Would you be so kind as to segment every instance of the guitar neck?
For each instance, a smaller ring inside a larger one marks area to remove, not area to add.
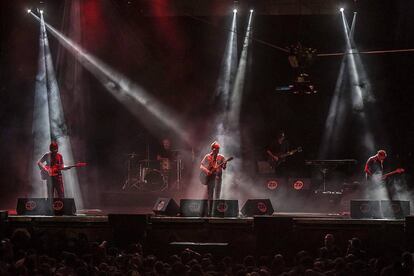
[[[283,154],[282,154],[277,157],[282,158],[295,154],[293,153],[296,153],[297,150],[293,150],[288,152]]]
[[[383,178],[385,178],[398,173],[398,171],[394,171],[390,172],[386,174],[383,175]]]
[[[60,169],[63,170],[68,170],[72,168],[77,167],[77,165],[69,165],[71,166],[66,166]]]
[[[234,158],[232,157],[230,158],[229,158],[226,160],[222,162],[215,167],[213,168],[213,172],[214,171],[220,168],[226,164],[227,162],[232,160]]]

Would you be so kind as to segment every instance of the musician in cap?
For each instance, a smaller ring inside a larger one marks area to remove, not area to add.
[[[214,199],[220,199],[223,169],[225,171],[227,163],[225,157],[219,153],[220,149],[220,144],[215,140],[211,145],[211,152],[205,155],[201,162],[200,167],[200,171],[201,169],[203,175],[205,175],[205,179],[203,184],[207,185],[207,199],[210,201]]]
[[[58,198],[64,198],[64,188],[63,179],[61,171],[64,167],[63,159],[62,155],[58,151],[58,145],[56,141],[51,141],[49,148],[50,152],[45,153],[40,159],[37,163],[42,173],[42,179],[46,178],[47,188],[47,194],[48,198],[53,198],[56,192]]]

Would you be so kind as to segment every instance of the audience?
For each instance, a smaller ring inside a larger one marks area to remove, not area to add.
[[[141,244],[134,244],[122,249],[112,246],[111,242],[104,241],[99,243],[88,241],[86,236],[81,234],[76,238],[61,237],[57,239],[46,234],[38,235],[31,234],[25,229],[16,229],[10,238],[2,239],[0,250],[0,275],[98,275],[165,276],[169,275],[210,276],[216,275],[265,276],[294,276],[298,275],[313,276],[325,275],[329,276],[370,275],[386,276],[391,275],[413,275],[414,263],[412,253],[405,252],[394,260],[389,260],[383,256],[375,257],[369,256],[364,249],[363,242],[357,237],[352,238],[349,242],[348,248],[344,248],[345,255],[341,254],[341,249],[335,243],[334,236],[329,233],[324,236],[323,247],[319,248],[317,256],[312,256],[308,251],[299,251],[293,260],[285,260],[282,252],[273,256],[259,256],[247,255],[242,260],[237,260],[230,256],[220,258],[209,253],[201,254],[188,248],[165,259],[160,258],[154,255],[145,255]]]

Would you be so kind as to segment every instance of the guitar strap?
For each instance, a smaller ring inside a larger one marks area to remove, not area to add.
[[[212,158],[213,156],[210,166],[212,166],[208,169],[211,169],[215,167],[216,167],[217,157],[217,155],[213,155]]]

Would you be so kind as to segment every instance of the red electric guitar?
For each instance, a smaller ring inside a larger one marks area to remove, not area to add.
[[[73,165],[67,166],[66,166],[62,168],[59,168],[58,165],[53,166],[49,166],[45,165],[43,169],[42,168],[40,172],[41,174],[41,178],[42,180],[46,180],[49,177],[57,176],[61,170],[68,170],[75,167],[83,167],[87,165],[87,163],[83,162],[79,162]]]

